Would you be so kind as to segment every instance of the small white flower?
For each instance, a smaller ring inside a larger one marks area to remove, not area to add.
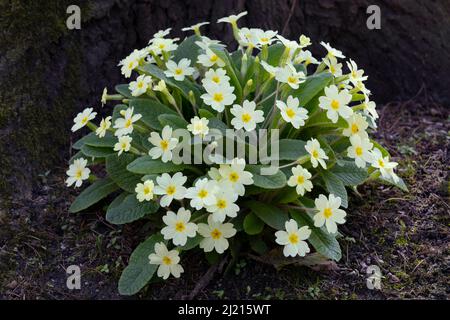
[[[185,197],[192,200],[190,202],[191,207],[196,208],[194,209],[199,210],[205,208],[214,204],[216,200],[216,194],[218,190],[217,182],[213,180],[208,180],[207,178],[203,178],[198,180],[193,187],[188,188]]]
[[[299,107],[299,98],[293,98],[293,96],[289,96],[287,99],[287,104],[280,100],[276,101],[276,105],[280,110],[282,118],[287,122],[292,124],[294,128],[298,129],[305,124],[305,121],[308,117],[308,111],[304,108]]]
[[[325,169],[327,168],[326,164],[324,160],[325,158],[325,160],[329,159],[325,152],[321,147],[319,141],[316,139],[312,139],[307,142],[307,143],[305,147],[306,151],[310,154],[311,162],[313,169],[317,167],[319,163]]]
[[[205,78],[202,81],[203,86],[210,85],[217,85],[228,84],[230,79],[226,74],[225,70],[221,68],[214,69],[210,68],[205,74]]]
[[[304,48],[311,45],[312,44],[310,38],[302,34],[299,38],[299,44],[301,48]]]
[[[198,57],[198,61],[197,62],[203,66],[208,68],[213,66],[216,65],[219,67],[223,67],[225,66],[225,62],[216,55],[213,51],[208,48],[207,48],[204,54],[200,54]]]
[[[223,47],[227,47],[218,40],[214,40],[209,38],[205,36],[201,36],[201,40],[195,42],[201,49],[206,50],[212,45]]]
[[[366,97],[364,102],[363,103],[364,110],[363,108],[364,115],[365,114],[369,116],[374,120],[378,119],[379,117],[379,116],[376,110],[376,104],[374,101],[370,101],[368,97]]]
[[[82,111],[82,112],[77,114],[77,115],[74,119],[74,124],[71,129],[72,133],[80,129],[86,125],[89,121],[94,119],[97,114],[96,112],[93,112],[93,108],[87,108]]]
[[[246,15],[247,15],[247,10],[236,15],[229,15],[231,16],[221,18],[217,20],[217,23],[225,23],[236,24],[237,20]]]
[[[236,97],[233,93],[234,87],[227,84],[215,85],[211,85],[209,84],[205,86],[206,93],[201,96],[205,104],[209,105],[215,110],[219,112],[224,112],[224,107],[230,105],[235,101]]]
[[[121,72],[126,78],[130,78],[132,72],[139,64],[137,60],[133,58],[127,57],[126,59],[122,60],[119,64],[120,67],[121,65]]]
[[[366,162],[370,163],[372,160],[372,155],[370,151],[373,147],[373,145],[368,138],[363,138],[358,135],[354,135],[350,137],[351,146],[347,150],[347,156],[351,158],[355,159],[355,163],[357,167],[361,168],[365,168]]]
[[[221,255],[227,248],[228,250],[229,244],[227,238],[231,238],[236,234],[236,230],[231,223],[227,223],[223,224],[219,222],[215,222],[211,214],[208,218],[208,224],[200,223],[198,226],[198,233],[205,238],[200,242],[199,246],[206,252],[210,252],[214,250]]]
[[[138,202],[148,201],[152,200],[154,195],[154,182],[151,180],[147,180],[142,183],[138,183],[136,186],[135,190],[136,194],[136,198],[140,201]]]
[[[310,64],[319,64],[319,61],[315,58],[313,57],[311,52],[308,50],[303,50],[298,53],[294,60],[294,63],[298,64],[304,62],[306,66]]]
[[[236,217],[239,210],[239,206],[234,203],[238,200],[238,196],[232,188],[227,188],[227,184],[222,184],[224,185],[220,185],[220,191],[216,193],[216,197],[215,202],[211,205],[207,206],[207,211],[212,213],[213,220],[216,222],[224,222],[226,217]]]
[[[144,75],[140,75],[135,81],[130,82],[129,87],[130,90],[132,94],[132,96],[139,96],[147,92],[147,91],[151,86],[152,82],[152,78],[149,76]]]
[[[96,130],[96,135],[102,138],[106,135],[107,130],[111,127],[111,116],[107,116],[107,117],[102,119],[99,126]]]
[[[342,64],[337,62],[337,60],[335,57],[331,56],[326,58],[322,60],[328,68],[328,69],[330,72],[334,77],[338,77],[342,76]]]
[[[289,55],[289,57],[290,59],[295,52],[295,51],[300,48],[299,44],[295,41],[294,41],[287,39],[280,35],[277,35],[277,37],[280,41],[285,47],[288,51]]]
[[[163,195],[160,200],[160,204],[162,207],[166,207],[170,205],[173,199],[179,200],[183,199],[186,193],[186,188],[183,186],[187,179],[181,172],[177,172],[172,177],[168,174],[164,173],[156,178],[157,184],[158,184],[155,188],[154,193],[158,195]]]
[[[118,156],[120,156],[123,152],[127,152],[129,151],[131,147],[131,143],[132,139],[131,137],[127,135],[123,135],[118,138],[118,142],[114,145],[114,151],[118,151]]]
[[[332,194],[330,194],[328,200],[325,195],[321,194],[318,198],[315,199],[315,208],[319,211],[313,218],[315,227],[322,227],[325,223],[326,228],[329,233],[337,233],[337,224],[341,224],[345,223],[345,218],[346,214],[344,210],[338,209],[341,205],[341,197],[336,197]]]
[[[199,135],[203,137],[207,135],[209,132],[209,128],[208,126],[209,120],[205,118],[200,118],[196,115],[195,117],[191,119],[191,123],[187,125],[187,130],[189,130],[194,135]]]
[[[149,151],[149,155],[154,159],[161,158],[162,162],[166,163],[167,162],[172,160],[172,150],[175,149],[178,143],[178,139],[171,136],[173,131],[170,126],[166,125],[163,129],[160,136],[157,132],[151,132],[150,138],[147,140],[155,146]]]
[[[101,100],[102,108],[107,102],[108,92],[106,86],[103,90]]]
[[[154,264],[159,265],[157,275],[165,280],[172,274],[175,278],[179,278],[184,271],[183,267],[179,264],[180,260],[179,253],[177,250],[173,250],[169,251],[164,243],[160,242],[155,244],[154,249],[155,253],[149,255],[150,264]]]
[[[383,157],[382,153],[378,148],[374,148],[372,151],[372,161],[371,165],[375,168],[379,169],[380,172],[383,178],[390,180],[393,180],[396,184],[399,180],[399,177],[395,174],[394,169],[397,167],[398,163],[396,162],[391,162],[389,161],[389,157]]]
[[[341,51],[330,46],[329,43],[326,43],[322,41],[321,43],[320,41],[320,45],[322,45],[328,52],[327,56],[330,57],[341,58],[345,58],[345,57]]]
[[[292,219],[288,220],[290,221],[286,221],[285,226],[286,231],[282,230],[275,233],[276,239],[276,243],[280,245],[284,246],[283,253],[285,257],[305,256],[306,254],[310,252],[310,248],[305,240],[308,239],[311,234],[311,231],[308,226],[304,226],[298,229],[298,225],[296,221]]]
[[[263,61],[260,61],[261,66],[263,67],[265,71],[269,73],[272,77],[275,77],[278,72],[279,68],[277,67],[275,67],[262,60]]]
[[[166,84],[164,80],[160,80],[153,88],[154,91],[163,92],[167,90],[167,88]]]
[[[157,39],[164,38],[170,33],[171,29],[172,28],[166,28],[168,29],[160,30],[154,34],[152,39],[148,42],[150,43],[152,43]]]
[[[275,39],[273,38],[277,35],[277,31],[275,31],[269,30],[265,31],[258,29],[259,30],[256,34],[257,40],[259,45],[270,45]]]
[[[347,65],[350,71],[349,78],[350,82],[351,82],[355,85],[359,82],[361,82],[367,80],[368,77],[363,75],[364,74],[364,70],[362,69],[358,69],[358,67],[356,63],[351,58],[349,63],[348,61],[347,64]]]
[[[358,113],[354,113],[351,117],[347,119],[348,126],[347,128],[343,130],[343,135],[349,137],[354,135],[358,135],[362,138],[367,138],[368,136],[366,129],[368,128],[368,124],[364,117]]]
[[[115,136],[119,137],[125,135],[131,134],[133,131],[133,124],[142,118],[142,115],[138,114],[133,114],[134,110],[134,106],[121,111],[120,113],[123,117],[124,118],[119,118],[115,120],[114,124],[114,128],[118,130],[115,131]]]
[[[295,68],[291,63],[287,63],[283,68],[278,68],[278,69],[275,75],[275,79],[280,82],[285,83],[286,83],[293,89],[298,89],[299,85],[305,81],[305,74],[301,71],[297,72]]]
[[[190,60],[186,58],[182,58],[178,63],[178,64],[172,60],[169,60],[166,64],[167,69],[164,73],[169,77],[173,77],[176,81],[182,81],[184,80],[186,76],[190,76],[194,74],[195,69],[191,67],[190,66],[191,60]]]
[[[163,235],[165,240],[172,240],[174,245],[179,246],[185,246],[188,237],[191,238],[195,237],[198,228],[195,223],[189,222],[191,218],[191,212],[182,207],[181,206],[176,214],[172,211],[168,211],[166,215],[162,218],[166,226],[161,230],[161,234]]]
[[[347,119],[353,114],[353,110],[348,106],[352,99],[352,95],[345,89],[340,92],[334,84],[325,88],[325,96],[319,97],[319,107],[327,111],[327,116],[333,123],[337,123],[339,115],[340,116],[345,119]]]
[[[313,185],[310,180],[312,176],[310,172],[299,165],[297,165],[297,166],[291,169],[292,173],[292,175],[289,179],[287,183],[288,185],[292,187],[296,187],[296,193],[302,196],[305,194],[305,191],[309,192],[313,189]]]
[[[185,31],[190,31],[199,32],[201,26],[207,25],[211,23],[209,22],[201,22],[196,24],[195,24],[189,27],[182,28],[181,30],[187,32]]]
[[[175,42],[176,39],[156,38],[155,37],[151,44],[148,48],[151,51],[155,54],[158,55],[162,54],[164,52],[170,52],[176,50],[178,46]]]
[[[240,159],[236,158],[231,161],[231,164],[225,164],[220,166],[219,171],[220,175],[223,177],[223,181],[229,182],[235,191],[239,196],[243,196],[245,193],[245,185],[250,185],[254,183],[253,178],[253,174],[245,170],[246,163],[244,159]]]
[[[66,173],[68,176],[66,183],[68,187],[75,183],[75,187],[80,187],[82,184],[83,180],[89,179],[90,169],[86,167],[87,163],[87,160],[83,158],[79,158],[75,160],[74,160],[73,164],[70,165],[68,170]]]
[[[255,110],[256,106],[255,102],[251,101],[245,100],[242,106],[235,104],[229,111],[235,116],[231,121],[231,123],[237,131],[243,128],[247,131],[251,131],[256,129],[256,124],[264,121],[264,112],[261,110]]]

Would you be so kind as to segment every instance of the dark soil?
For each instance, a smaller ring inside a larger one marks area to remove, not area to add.
[[[449,108],[429,103],[423,104],[413,101],[402,103],[391,103],[382,108],[378,137],[389,149],[400,166],[400,173],[411,191],[404,193],[392,187],[373,183],[358,188],[360,195],[353,194],[347,223],[341,228],[343,259],[329,271],[314,271],[305,267],[290,266],[279,270],[243,255],[226,273],[216,272],[210,281],[204,276],[210,267],[201,253],[193,253],[184,264],[186,271],[181,279],[151,284],[135,298],[165,299],[189,297],[198,283],[205,285],[195,296],[200,299],[443,299],[450,298],[450,232],[450,208],[448,194],[450,127]],[[78,192],[64,187],[65,166],[41,174],[39,185],[27,199],[12,201],[12,209],[0,214],[0,299],[122,299],[117,290],[117,281],[134,247],[146,237],[149,226],[137,223],[120,227],[107,223],[101,205],[83,214],[69,214],[67,208]],[[80,265],[82,273],[81,290],[67,290],[65,269],[71,265]],[[381,269],[383,276],[380,290],[369,290],[366,285],[368,265],[376,265]]]

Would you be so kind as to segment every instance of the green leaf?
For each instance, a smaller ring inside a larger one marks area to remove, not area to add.
[[[69,212],[74,213],[81,211],[89,207],[98,202],[113,192],[120,188],[115,184],[113,180],[109,178],[98,180],[83,191],[74,201],[69,209]]]
[[[129,84],[120,84],[115,86],[115,89],[118,93],[127,98],[133,98],[133,97],[130,90],[129,89]]]
[[[81,151],[85,156],[90,157],[98,158],[102,158],[106,157],[110,155],[115,155],[117,158],[117,155],[115,151],[111,148],[107,147],[95,147],[85,144],[81,147]]]
[[[127,170],[127,166],[136,159],[136,156],[129,154],[122,154],[121,156],[113,155],[106,157],[106,170],[108,174],[115,183],[124,190],[133,194],[137,183],[141,182],[141,176],[130,172]]]
[[[408,188],[403,179],[399,177],[399,181],[397,182],[395,182],[391,179],[386,179],[381,176],[378,178],[382,183],[395,186],[402,190],[402,191],[409,192]]]
[[[118,205],[109,207],[106,214],[106,219],[111,223],[119,225],[132,222],[137,220],[148,214],[156,212],[159,208],[159,206],[156,202],[152,201],[148,201],[140,202],[137,199],[135,194],[130,194],[124,198],[122,202]]]
[[[390,157],[390,155],[388,151],[382,146],[379,143],[372,139],[369,140],[373,143],[373,147],[374,149],[377,148],[379,149],[383,157]]]
[[[162,130],[163,127],[158,119],[159,115],[172,114],[176,114],[176,112],[164,105],[154,100],[146,99],[131,99],[130,102],[130,107],[134,107],[134,113],[142,115],[141,121],[151,128],[158,130]]]
[[[150,237],[139,245],[132,254],[128,265],[124,270],[119,280],[118,290],[121,295],[133,295],[140,291],[151,279],[159,266],[155,264],[150,264],[148,256],[154,252],[154,247],[156,243],[163,241],[163,237],[159,234]]]
[[[262,232],[264,227],[264,222],[257,217],[253,212],[248,213],[245,218],[243,223],[243,227],[245,232],[250,235],[254,235],[258,234]]]
[[[293,96],[298,98],[301,106],[305,106],[308,102],[321,92],[331,81],[333,78],[332,74],[327,72],[323,72],[321,73],[312,75],[307,77],[305,82],[299,85],[299,88],[293,91],[292,94]]]
[[[347,208],[348,207],[348,203],[347,192],[343,183],[338,177],[329,171],[323,171],[322,170],[321,175],[325,183],[327,189],[330,194],[333,194],[340,197],[342,201],[341,205],[343,206],[341,207]]]
[[[166,172],[167,173],[172,172],[176,172],[181,171],[190,166],[182,164],[178,165],[171,162],[164,163],[159,159],[153,159],[149,156],[144,156],[135,160],[127,166],[127,170],[134,173],[141,174],[157,174]]]
[[[314,222],[309,215],[301,211],[291,210],[290,212],[292,217],[295,219],[300,226],[308,226],[312,231],[308,241],[314,247],[316,251],[328,258],[338,261],[340,260],[342,255],[340,245],[336,239],[335,235],[329,233],[322,228],[318,228],[314,226]]]
[[[201,118],[203,117],[207,119],[215,118],[215,116],[211,111],[204,109],[199,109],[198,113]]]
[[[182,58],[186,58],[191,60],[191,66],[194,66],[197,61],[199,53],[200,48],[195,42],[201,40],[199,36],[195,35],[193,35],[188,37],[183,40],[175,51],[172,59],[176,62],[178,63]]]
[[[285,186],[287,181],[286,177],[282,171],[278,170],[275,174],[271,175],[261,175],[261,169],[264,166],[258,165],[247,165],[246,170],[253,174],[254,186],[260,187],[266,189],[277,189],[281,188]]]
[[[284,211],[279,208],[272,205],[252,200],[245,203],[246,206],[250,208],[255,215],[259,218],[266,224],[275,229],[280,230],[284,229],[285,223],[288,219],[288,214]]]
[[[118,140],[118,138],[114,136],[111,132],[107,132],[105,136],[102,138],[98,137],[94,132],[92,132],[86,136],[83,140],[85,145],[87,145],[95,147],[108,147],[113,148],[115,144]]]
[[[269,155],[270,151],[270,145],[267,151],[267,158],[261,159],[261,161],[268,160],[297,160],[301,157],[308,154],[305,148],[306,142],[301,140],[289,139],[280,139],[279,142],[279,152],[278,157],[275,155]],[[263,154],[265,151],[261,151],[261,154]]]
[[[268,47],[268,54],[267,63],[273,66],[278,66],[280,62],[281,57],[285,49],[284,45],[280,43],[276,43]]]
[[[336,164],[330,171],[333,175],[340,179],[345,186],[354,186],[358,185],[362,183],[367,179],[368,175],[367,170],[362,168],[357,167],[353,161],[340,161],[340,163]]]
[[[157,117],[159,121],[163,127],[167,125],[168,125],[174,129],[186,129],[188,124],[188,122],[184,119],[177,115],[173,114],[164,114]]]

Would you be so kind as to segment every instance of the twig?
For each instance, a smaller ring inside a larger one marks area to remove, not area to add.
[[[193,300],[199,293],[202,290],[210,283],[214,276],[217,271],[221,271],[226,260],[226,258],[225,258],[220,262],[215,264],[208,269],[208,270],[197,283],[195,287],[191,292],[188,297],[189,300]]]
[[[288,18],[287,19],[283,28],[281,34],[284,35],[288,25],[289,25],[290,20],[292,17],[295,9],[296,3],[297,5],[297,0],[293,0],[292,3]]]

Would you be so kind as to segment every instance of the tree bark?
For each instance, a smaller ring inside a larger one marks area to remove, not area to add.
[[[0,0],[0,78],[0,149],[1,153],[0,190],[4,203],[7,194],[25,196],[31,192],[36,176],[58,166],[66,167],[70,143],[75,136],[70,131],[73,116],[87,106],[98,106],[102,89],[106,86],[111,90],[115,84],[126,82],[115,65],[134,48],[143,47],[157,30],[172,27],[174,36],[183,37],[180,28],[202,21],[209,21],[213,23],[202,30],[207,35],[232,44],[232,34],[228,25],[215,23],[220,17],[246,10],[250,13],[239,21],[239,25],[284,31],[284,36],[297,40],[302,32],[314,41],[312,52],[319,57],[325,53],[318,43],[323,40],[338,48],[364,68],[369,76],[368,86],[374,94],[375,101],[382,102],[413,97],[421,88],[435,101],[446,103],[450,101],[449,53],[450,49],[450,1],[364,0],[343,1],[335,0],[232,0],[228,1],[210,0],[173,1],[163,0],[104,0],[100,1],[40,0],[36,1]],[[82,11],[82,30],[67,30],[65,23],[68,16],[65,9],[71,4],[78,4]],[[381,30],[369,30],[366,25],[368,15],[365,10],[371,3],[381,7]]]

